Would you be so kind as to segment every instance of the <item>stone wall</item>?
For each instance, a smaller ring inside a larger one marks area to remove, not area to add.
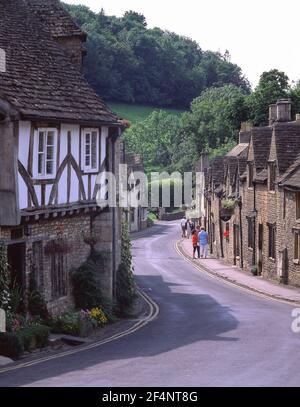
[[[28,292],[30,284],[30,276],[33,271],[37,256],[34,248],[36,243],[40,242],[42,249],[39,254],[39,262],[38,273],[39,289],[46,301],[49,310],[54,313],[62,312],[73,307],[72,289],[71,285],[70,276],[71,271],[79,266],[86,260],[90,253],[90,246],[85,243],[85,237],[91,235],[96,236],[98,242],[95,248],[101,251],[108,252],[108,261],[106,265],[105,271],[102,276],[103,289],[108,298],[112,297],[113,289],[112,266],[112,214],[109,212],[101,212],[103,213],[81,214],[54,219],[42,220],[29,224],[30,236],[12,240],[11,238],[12,228],[0,228],[0,239],[8,245],[23,243],[25,248],[24,259],[24,267],[22,279],[25,289]],[[66,294],[58,298],[53,298],[53,287],[51,269],[52,256],[47,251],[48,243],[57,239],[62,238],[67,244],[67,251],[63,254],[66,267]]]

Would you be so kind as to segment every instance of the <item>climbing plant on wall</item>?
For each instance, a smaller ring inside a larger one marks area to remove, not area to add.
[[[5,310],[9,310],[10,306],[10,288],[9,290],[10,282],[10,275],[8,262],[7,257],[7,251],[6,246],[2,243],[0,241],[0,308],[4,309]]]

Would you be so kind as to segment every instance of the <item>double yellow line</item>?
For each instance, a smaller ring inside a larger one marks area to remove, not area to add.
[[[155,319],[156,319],[159,313],[159,307],[148,295],[143,292],[139,291],[139,295],[142,297],[149,307],[149,312],[147,316],[140,320],[130,328],[120,333],[116,334],[109,338],[96,342],[86,345],[81,345],[73,349],[59,353],[54,355],[42,357],[35,360],[22,363],[19,363],[9,366],[0,369],[0,373],[3,373],[20,369],[32,366],[46,362],[52,360],[58,359],[67,356],[76,354],[80,352],[86,351],[92,349],[97,348],[106,344],[112,342],[129,335],[139,330]]]

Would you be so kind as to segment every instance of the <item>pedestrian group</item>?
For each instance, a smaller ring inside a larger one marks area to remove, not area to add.
[[[209,237],[204,227],[199,225],[197,227],[191,219],[186,219],[186,217],[182,217],[181,224],[182,238],[188,238],[186,239],[192,238],[193,255],[193,259],[197,259],[195,256],[197,252],[198,259],[202,258],[206,259],[208,255],[208,251]]]

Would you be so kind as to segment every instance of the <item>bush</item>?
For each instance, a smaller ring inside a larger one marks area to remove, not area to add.
[[[81,334],[82,330],[82,322],[78,317],[78,313],[70,312],[68,312],[55,317],[53,317],[52,324],[52,332],[57,333],[76,336]]]
[[[42,325],[33,325],[28,327],[24,328],[17,332],[16,336],[17,335],[21,341],[23,345],[24,350],[28,351],[32,350],[36,348],[42,348],[47,346],[48,344],[50,332],[50,328],[46,326]]]
[[[114,320],[113,309],[113,305],[111,301],[103,295],[102,288],[101,274],[105,269],[109,254],[104,252],[99,252],[93,251],[86,262],[73,272],[71,278],[72,278],[73,294],[76,309],[86,309],[101,308],[105,313],[109,321]]]
[[[30,280],[30,292],[28,296],[28,310],[31,315],[35,317],[36,316],[40,317],[43,321],[48,321],[50,317],[46,304],[46,303],[42,295],[37,289],[35,278],[34,279],[33,273],[31,273]]]
[[[22,342],[18,335],[14,333],[0,333],[0,355],[15,359],[17,359],[20,357],[24,350]]]

